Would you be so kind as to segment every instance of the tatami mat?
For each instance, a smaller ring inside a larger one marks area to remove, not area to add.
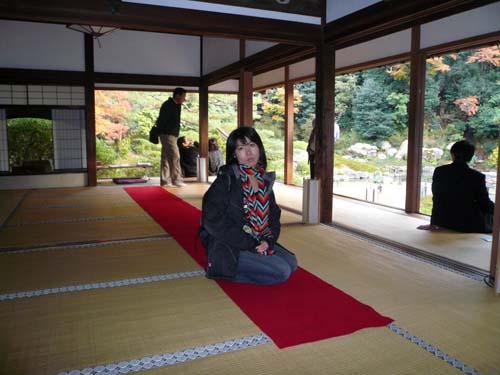
[[[22,209],[39,209],[42,207],[54,208],[89,207],[97,207],[119,205],[133,202],[129,195],[121,189],[105,188],[95,188],[86,190],[62,190],[59,194],[56,189],[47,191],[41,190],[29,191],[24,199]]]
[[[131,238],[138,238],[165,234],[164,230],[153,220],[148,217],[131,217],[129,218],[118,218],[113,220],[99,221],[31,225],[11,227],[5,227],[0,230],[0,249],[16,248],[23,247],[31,247],[56,244],[101,240],[109,240]]]
[[[486,374],[500,374],[500,299],[495,296],[493,290],[481,283],[422,262],[380,248],[324,226],[295,226],[283,228],[280,242],[296,253],[301,265],[321,278],[373,307],[382,314],[395,318],[395,323],[471,366]],[[311,238],[315,239],[311,247]]]
[[[403,210],[391,209],[337,196],[333,197],[333,222],[344,226],[397,243],[444,257],[485,270],[489,270],[491,250],[491,243],[484,240],[492,235],[472,233],[461,233],[450,231],[423,231],[415,229],[420,225],[429,223],[430,217],[406,214]],[[302,188],[280,184],[276,184],[274,189],[279,204],[297,211],[302,211]]]
[[[202,276],[183,279],[108,289],[102,289],[76,293],[62,294],[18,300],[0,302],[0,343],[0,374],[28,374],[47,375],[65,371],[149,356],[212,343],[237,337],[256,334],[260,331],[225,295],[215,283]]]
[[[5,222],[14,211],[21,201],[25,195],[25,191],[0,191],[0,227],[5,224]]]
[[[26,225],[31,223],[67,221],[68,220],[110,218],[114,217],[133,216],[145,215],[146,214],[138,205],[133,202],[127,202],[119,205],[115,204],[111,205],[106,204],[94,205],[90,207],[86,206],[64,207],[50,207],[42,209],[26,209],[20,207],[16,214],[11,217],[8,224],[9,226],[22,225]]]
[[[192,271],[201,269],[197,263],[172,239],[158,240],[75,249],[65,249],[15,254],[8,253],[0,254],[0,294],[66,286],[150,276],[164,274]]]
[[[451,366],[384,328],[363,330],[348,336],[344,336],[311,344],[307,344],[280,350],[271,344],[206,358],[153,370],[140,372],[139,375],[232,375],[236,374],[247,375],[263,374],[282,375],[330,375],[334,374],[351,375],[391,375],[420,374],[445,375],[462,373]]]
[[[500,374],[500,299],[494,296],[493,290],[481,283],[426,263],[377,247],[370,243],[325,226],[299,225],[283,225],[279,242],[296,253],[301,266],[335,286],[374,308],[382,314],[394,318],[398,324],[417,336],[438,347],[485,374]],[[301,216],[283,212],[287,222],[299,221]],[[193,197],[196,186],[191,186],[187,194]],[[199,206],[200,201],[190,198],[192,204]],[[200,196],[207,189],[203,186],[199,186]],[[176,193],[183,198],[184,191]]]
[[[168,281],[4,301],[0,302],[0,374],[49,374],[107,364],[186,349],[256,334],[260,331],[213,282],[202,276]],[[283,210],[280,243],[296,253],[301,266],[380,312],[395,319],[397,325],[486,375],[500,374],[500,300],[482,283],[382,248],[329,227],[299,225],[301,217]],[[350,335],[279,350],[272,343],[140,373],[145,374],[391,374],[459,374],[454,367],[386,328],[363,330]],[[0,283],[4,292],[53,287],[104,280],[129,278],[199,269],[173,240],[164,240],[68,250],[56,250],[15,254],[0,254]],[[128,218],[88,222],[30,225],[0,229],[0,247],[21,246],[144,237],[165,233],[151,218]],[[130,199],[123,190],[115,188],[71,189],[43,191],[28,196],[19,209],[32,209],[46,198],[56,205],[74,205],[76,201],[85,210],[97,210],[101,201],[119,207]],[[169,189],[199,208],[202,195],[209,185],[189,184],[183,189]],[[78,216],[78,210],[66,214]]]

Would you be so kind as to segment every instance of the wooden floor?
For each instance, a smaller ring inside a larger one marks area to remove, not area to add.
[[[430,218],[424,215],[408,214],[401,210],[388,208],[337,196],[333,197],[333,222],[362,233],[368,233],[382,239],[444,257],[459,263],[465,264],[489,272],[491,251],[491,235],[468,233],[460,233],[446,230],[438,231],[423,231],[415,229],[420,225],[429,223]],[[278,203],[295,211],[302,212],[302,189],[297,187],[289,186],[277,183],[275,189]]]
[[[261,332],[215,284],[199,274],[172,279],[150,281],[152,276],[201,271],[199,267],[172,238],[142,212],[120,187],[29,191],[24,194],[0,192],[0,208],[5,218],[0,232],[0,309],[0,374],[18,375],[71,373],[82,374],[90,368],[122,363],[131,364],[166,353],[177,353],[257,334]],[[301,266],[380,312],[395,319],[395,325],[420,344],[416,344],[387,328],[364,329],[353,334],[280,350],[271,343],[197,359],[149,370],[138,368],[137,374],[465,374],[457,367],[468,366],[483,374],[500,374],[500,299],[482,283],[379,247],[331,227],[301,225],[299,215],[283,212],[281,242],[296,253]],[[189,184],[183,189],[169,189],[198,208],[207,184]],[[425,350],[421,346],[433,347],[448,356],[448,362]],[[26,297],[25,291],[44,290],[47,294]],[[88,285],[88,289],[66,291],[67,286]],[[32,229],[41,226],[51,234],[42,236],[43,231]],[[67,229],[69,224],[80,226],[80,231]],[[16,294],[14,299],[1,299],[7,295]],[[8,205],[3,199],[19,200]]]

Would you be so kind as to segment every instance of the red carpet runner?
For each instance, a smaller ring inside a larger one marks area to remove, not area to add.
[[[217,282],[225,292],[258,327],[271,338],[278,347],[282,348],[348,334],[363,328],[385,326],[392,322],[392,319],[382,316],[370,307],[361,303],[342,291],[323,281],[314,275],[299,267],[286,283],[274,286],[260,286],[222,281]],[[183,200],[159,187],[125,188],[129,195],[181,245],[202,267],[206,267],[205,251],[200,242],[195,249],[196,234],[199,227],[201,211]]]

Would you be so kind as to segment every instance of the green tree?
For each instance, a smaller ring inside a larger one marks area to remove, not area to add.
[[[227,135],[233,130],[237,128],[237,95],[233,94],[209,94],[209,138],[216,138],[220,149],[225,160],[225,155]]]
[[[395,129],[392,125],[392,116],[387,110],[387,103],[385,99],[387,95],[384,87],[379,84],[372,78],[368,78],[363,83],[354,100],[354,106],[353,110],[354,120],[354,129],[363,139],[373,140],[386,139],[395,133]]]
[[[335,77],[335,111],[338,117],[337,120],[340,128],[345,130],[352,126],[353,121],[353,117],[352,113],[353,103],[357,87],[357,75],[353,73],[351,74],[346,74]]]
[[[7,125],[9,160],[10,166],[21,166],[23,161],[46,160],[53,160],[53,146],[52,121],[38,118],[16,118],[8,120]]]

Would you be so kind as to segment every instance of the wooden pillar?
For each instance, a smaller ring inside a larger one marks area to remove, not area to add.
[[[490,271],[490,276],[495,276],[495,286],[494,286],[496,294],[500,294],[500,227],[500,159],[499,159],[497,167],[496,196],[495,201],[494,221],[493,226],[493,237],[491,254]],[[499,148],[500,146],[500,140],[499,142]]]
[[[405,211],[409,213],[417,213],[420,209],[420,186],[422,166],[423,123],[424,111],[425,82],[426,68],[425,56],[420,49],[420,26],[413,26],[412,31],[410,71],[410,92],[409,113],[408,136],[407,170],[406,189],[406,198]]]
[[[241,69],[239,79],[238,109],[238,126],[253,126],[253,76],[252,72],[245,71],[244,69]],[[246,42],[244,39],[240,39],[240,60],[245,59],[246,55]]]
[[[253,76],[252,72],[249,72],[242,69],[240,72],[239,86],[238,103],[238,126],[253,126]]]
[[[335,84],[335,49],[333,45],[325,44],[323,40],[317,45],[316,56],[316,129],[317,138],[315,160],[315,170],[316,178],[320,180],[320,220],[324,223],[332,223],[333,187],[333,146],[334,132]]]
[[[86,134],[87,167],[88,181],[88,186],[97,186],[96,165],[96,141],[95,118],[95,86],[94,63],[94,44],[93,37],[88,34],[84,34],[85,60],[85,112]]]
[[[285,184],[293,184],[293,142],[294,120],[294,95],[293,84],[289,80],[289,66],[285,66],[285,86],[284,88],[285,94],[284,98],[285,102],[285,130],[284,134],[285,140],[284,146],[285,148],[284,153],[285,157],[284,162],[284,180]]]
[[[204,158],[208,158],[208,85],[202,83],[199,88],[199,131],[200,157]]]

